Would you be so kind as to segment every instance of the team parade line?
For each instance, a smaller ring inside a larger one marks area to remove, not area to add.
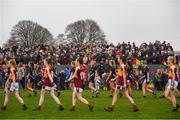
[[[121,92],[125,96],[130,103],[132,107],[132,112],[137,112],[142,109],[138,107],[135,100],[133,99],[132,88],[132,73],[131,64],[127,63],[126,59],[127,58],[123,56],[118,58],[118,63],[116,66],[115,61],[111,60],[109,63],[110,69],[109,73],[103,73],[96,64],[97,63],[93,60],[90,61],[90,66],[87,72],[85,69],[83,59],[79,58],[71,63],[71,73],[70,77],[64,82],[68,83],[69,87],[72,91],[72,106],[71,111],[76,111],[76,101],[78,100],[85,104],[89,110],[89,111],[93,111],[94,106],[82,95],[84,87],[84,81],[86,78],[86,73],[88,73],[89,88],[92,92],[92,97],[100,96],[100,81],[103,79],[109,86],[110,91],[110,95],[112,98],[112,103],[108,106],[103,109],[108,112],[114,112],[117,101]],[[41,88],[40,96],[38,105],[32,111],[37,111],[41,110],[45,99],[45,93],[48,92],[53,99],[58,105],[58,110],[62,111],[66,108],[62,105],[64,101],[60,101],[58,97],[60,94],[57,88],[57,85],[54,80],[55,76],[54,69],[55,65],[53,60],[49,58],[44,60],[44,66],[41,72],[43,79],[38,84]],[[18,78],[17,70],[17,66],[15,60],[11,59],[8,63],[9,68],[9,72],[4,88],[4,101],[1,110],[5,111],[7,109],[7,105],[9,100],[9,94],[15,94],[16,99],[21,103],[23,110],[30,109],[19,93],[19,86],[20,82]],[[177,65],[175,65],[174,57],[170,55],[167,59],[168,71],[166,74],[168,75],[168,81],[165,87],[164,96],[172,107],[172,111],[177,112],[180,106],[176,102],[176,94],[178,85],[179,75],[179,69]],[[150,92],[155,98],[157,95],[154,90],[148,88],[147,85],[150,81],[149,67],[148,67],[146,62],[142,62],[142,71],[143,75],[139,80],[142,84],[142,95],[145,99],[146,95],[146,92]],[[30,69],[27,76],[28,79],[26,87],[27,87],[30,97],[33,93],[36,97],[37,91],[33,87],[33,69]],[[33,68],[33,63],[29,63],[30,68]],[[58,92],[58,96],[55,95],[56,90]]]

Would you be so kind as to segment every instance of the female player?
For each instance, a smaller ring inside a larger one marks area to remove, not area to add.
[[[50,91],[50,95],[58,105],[59,106],[59,110],[61,111],[65,109],[64,108],[57,96],[55,94],[56,85],[54,84],[53,75],[53,70],[52,72],[53,68],[53,61],[52,63],[51,59],[46,59],[44,62],[45,67],[43,75],[44,79],[43,82],[43,86],[42,86],[40,98],[39,103],[37,107],[37,108],[34,109],[34,111],[41,110],[43,102],[44,102],[44,99],[46,91]]]
[[[76,65],[75,66],[75,61],[72,61],[71,64],[71,76],[69,77],[72,77],[75,71]],[[72,91],[74,88],[74,81],[72,81],[74,80],[70,81],[69,86],[69,87]]]
[[[97,96],[98,92],[96,88],[94,87],[95,83],[95,78],[96,74],[95,71],[96,73],[95,68],[95,62],[92,60],[91,60],[88,74],[89,86],[89,87],[92,91],[92,97],[93,97]]]
[[[147,91],[153,94],[155,98],[157,95],[153,90],[147,88],[147,83],[151,82],[150,81],[150,78],[149,69],[145,61],[143,64],[142,73],[143,75],[140,79],[142,83],[142,87],[143,97],[146,98],[146,91]]]
[[[113,94],[115,90],[115,84],[114,79],[116,76],[116,72],[115,61],[111,60],[109,63],[110,69],[108,76],[106,80],[107,81],[109,81],[110,93],[111,91],[110,96],[111,97],[113,97]]]
[[[131,96],[130,98],[127,88],[127,81],[126,77],[127,78],[126,63],[125,58],[120,58],[119,61],[118,76],[115,78],[113,79],[116,80],[118,79],[114,93],[113,99],[112,101],[112,105],[110,107],[106,108],[105,107],[105,111],[112,112],[114,110],[117,100],[119,91],[122,90],[123,90],[124,96],[128,99],[132,106],[134,112],[137,112],[139,110],[136,105],[136,104],[132,98]]]
[[[32,95],[33,92],[35,97],[37,93],[37,92],[33,87],[33,85],[35,81],[35,75],[34,71],[35,73],[34,68],[34,63],[33,62],[29,62],[27,70],[27,76],[26,77],[27,81],[27,85],[26,86],[29,92],[28,98],[29,97],[33,96]]]
[[[171,56],[169,56],[167,60],[169,66],[169,70],[168,75],[169,78],[166,89],[165,90],[165,98],[170,101],[170,104],[171,102],[173,108],[172,111],[177,111],[180,106],[177,104],[176,103],[175,91],[177,90],[178,82],[178,71],[177,67],[174,63],[174,58]]]
[[[10,66],[10,71],[9,76],[5,84],[5,96],[4,103],[2,109],[2,110],[6,110],[6,107],[9,100],[9,96],[10,92],[13,92],[15,95],[17,100],[22,104],[23,108],[24,111],[25,109],[26,111],[27,107],[22,98],[20,97],[19,92],[19,81],[17,76],[17,72],[16,63],[14,60],[10,60],[9,62]]]
[[[132,97],[132,84],[131,86],[132,82],[132,73],[133,71],[131,65],[130,67],[130,62],[129,65],[128,63],[126,67],[127,71],[127,79],[126,77],[127,81],[127,87],[129,95]]]
[[[77,99],[84,103],[84,104],[88,105],[90,111],[94,110],[93,109],[93,105],[90,104],[86,99],[82,97],[83,87],[83,80],[84,76],[82,75],[84,75],[83,64],[83,60],[81,59],[77,59],[76,62],[77,66],[75,71],[72,77],[68,80],[66,82],[73,80],[74,80],[74,89],[72,95],[72,107],[71,111],[75,111],[76,101]]]

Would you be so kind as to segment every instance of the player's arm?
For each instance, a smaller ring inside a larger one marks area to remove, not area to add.
[[[15,74],[15,70],[13,69],[11,69],[12,77],[13,82],[15,83],[16,79]]]
[[[49,78],[52,84],[54,82],[53,77],[49,70],[50,69],[47,69],[47,73]]]
[[[123,69],[123,76],[124,88],[126,88],[126,73],[124,67]]]
[[[108,76],[106,80],[107,81],[109,81],[111,74],[112,76],[112,71],[110,71]]]
[[[178,81],[180,81],[179,69],[177,69],[176,73]]]
[[[70,78],[73,76],[74,72],[74,70],[72,70],[71,73]]]
[[[5,83],[4,89],[5,93],[8,89],[9,83],[9,76]]]
[[[116,81],[118,78],[118,71],[116,74],[116,76],[113,80],[112,78],[112,81]]]
[[[172,79],[171,86],[173,87],[174,86],[175,76],[175,71],[173,66],[172,71]]]
[[[118,79],[118,75],[113,79],[112,80],[112,81],[116,81]]]
[[[73,73],[71,77],[67,80],[64,82],[72,81],[75,77],[76,79],[76,76],[78,68],[77,67],[74,73]]]

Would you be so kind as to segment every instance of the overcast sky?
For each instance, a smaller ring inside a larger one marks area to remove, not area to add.
[[[170,42],[173,45],[174,49],[180,51],[180,0],[0,0],[0,46],[9,38],[11,29],[18,21],[23,20],[31,20],[38,23],[49,30],[55,37],[60,33],[64,32],[66,25],[70,23],[80,19],[84,19],[88,18],[97,21],[100,26],[107,36],[107,40],[116,44],[117,42],[128,41],[139,43],[153,41],[157,40]]]

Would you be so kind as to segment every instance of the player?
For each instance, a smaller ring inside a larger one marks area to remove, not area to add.
[[[143,97],[146,98],[146,91],[147,91],[153,94],[155,98],[157,95],[153,90],[147,88],[147,85],[150,81],[149,67],[147,65],[145,61],[143,64],[142,73],[144,75],[140,78],[141,84],[142,82],[142,87]]]
[[[110,96],[111,97],[113,97],[113,94],[115,90],[115,85],[114,78],[117,76],[116,73],[115,61],[114,60],[110,60],[109,64],[110,68],[110,70],[108,76],[106,80],[108,82],[109,80],[110,93],[111,91]]]
[[[127,81],[126,77],[127,78],[126,63],[125,58],[119,58],[119,64],[118,73],[117,77],[114,78],[114,80],[117,80],[116,87],[114,93],[113,99],[112,101],[112,105],[110,107],[106,108],[105,107],[105,111],[112,112],[114,110],[117,100],[119,91],[122,90],[123,90],[124,96],[128,99],[132,106],[134,112],[137,112],[139,110],[136,105],[136,104],[132,98],[131,95],[130,97],[127,89]]]
[[[176,103],[175,91],[177,90],[178,82],[178,71],[177,67],[174,63],[174,58],[171,56],[169,56],[167,60],[169,68],[168,77],[169,78],[166,89],[165,88],[165,92],[164,95],[165,93],[165,98],[170,101],[170,104],[171,102],[173,108],[172,111],[177,111],[180,106],[177,104]]]
[[[95,77],[97,73],[95,71],[95,61],[91,60],[88,74],[89,87],[92,91],[92,97],[96,97],[98,95],[99,91],[94,87],[95,85]]]
[[[92,111],[93,109],[93,105],[90,104],[86,99],[82,97],[83,87],[83,78],[84,78],[83,74],[84,76],[83,63],[82,59],[77,59],[76,62],[77,66],[75,71],[73,75],[74,76],[70,76],[72,77],[68,80],[66,82],[73,80],[74,80],[74,89],[72,95],[72,106],[71,111],[75,111],[76,101],[77,99],[84,103],[84,104],[88,105],[89,110]]]
[[[10,60],[9,63],[10,67],[10,71],[9,76],[5,84],[5,96],[4,103],[2,107],[2,110],[6,110],[7,104],[9,100],[9,95],[12,91],[15,95],[17,100],[22,104],[23,110],[26,110],[28,107],[27,106],[21,97],[20,98],[19,91],[19,82],[17,74],[16,62],[14,60]]]
[[[37,93],[37,92],[33,87],[33,85],[35,81],[34,65],[34,63],[33,62],[29,62],[27,70],[27,73],[26,77],[27,81],[27,85],[26,86],[29,91],[29,93],[28,97],[31,97],[33,92],[35,97]]]
[[[129,95],[132,97],[132,84],[131,86],[132,82],[132,73],[133,71],[131,65],[130,67],[130,62],[129,65],[128,63],[126,67],[127,71],[127,87]]]
[[[71,76],[69,77],[72,77],[75,71],[76,66],[75,61],[72,61],[71,64]],[[74,80],[71,80],[69,83],[69,87],[72,91],[74,88]]]
[[[55,94],[56,85],[54,84],[53,75],[53,61],[52,63],[51,59],[46,59],[45,61],[44,59],[45,70],[44,68],[43,76],[44,78],[42,87],[41,92],[40,98],[38,106],[34,109],[32,110],[36,111],[41,110],[43,102],[44,102],[44,99],[46,91],[49,91],[50,93],[50,95],[58,105],[59,106],[59,110],[61,111],[65,109],[64,108],[57,96]]]

